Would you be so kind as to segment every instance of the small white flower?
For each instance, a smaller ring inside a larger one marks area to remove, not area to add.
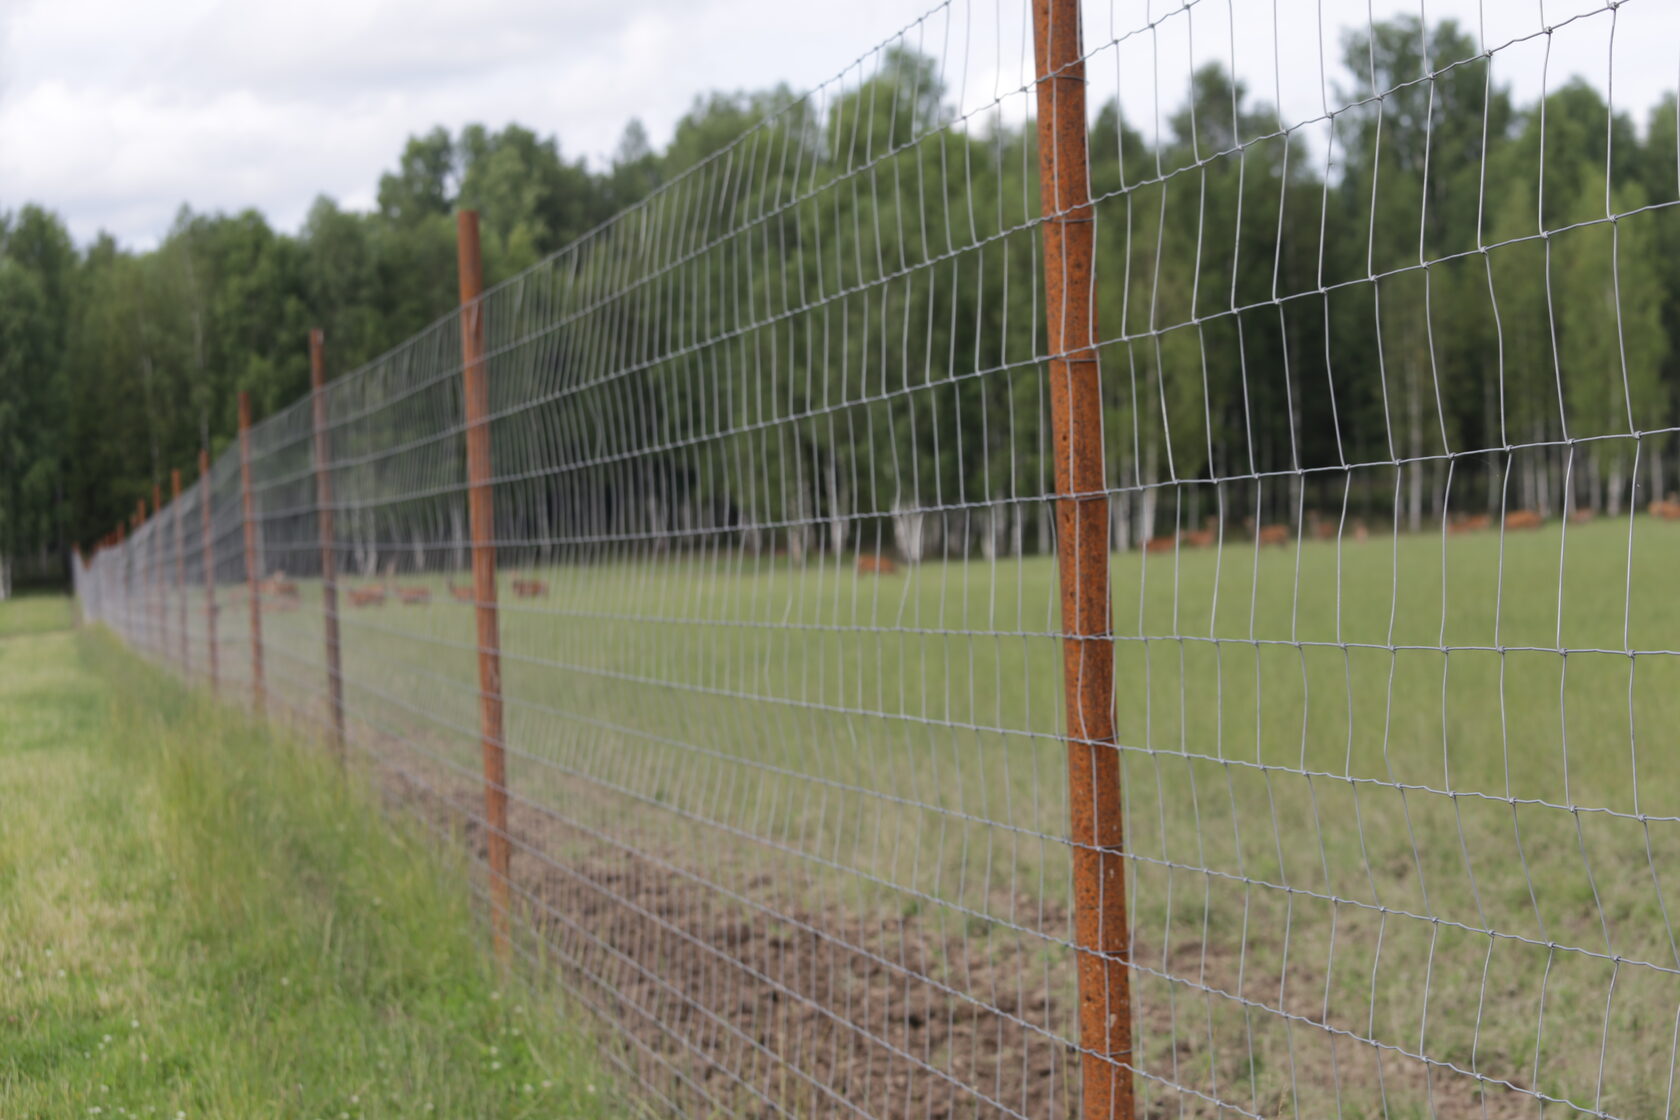
[[[131,1020],[131,1029],[138,1029],[140,1025],[139,1021],[137,1020]]]
[[[499,1061],[493,1061],[491,1064],[491,1068],[494,1072],[494,1070],[500,1070],[502,1065]]]
[[[289,986],[289,977],[281,977],[280,982],[281,986]]]

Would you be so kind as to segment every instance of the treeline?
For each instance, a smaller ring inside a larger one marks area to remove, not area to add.
[[[275,230],[261,213],[203,214],[183,206],[160,245],[146,252],[128,251],[107,234],[77,248],[60,217],[38,204],[0,215],[0,555],[17,556],[22,568],[60,568],[67,545],[96,538],[168,478],[169,468],[194,462],[201,445],[218,452],[236,433],[236,393],[249,390],[260,416],[307,390],[306,331],[326,327],[337,372],[359,364],[437,319],[455,300],[454,208],[475,207],[483,214],[487,277],[498,280],[555,250],[740,132],[756,111],[756,98],[718,96],[696,105],[665,152],[653,153],[639,124],[627,128],[612,168],[599,173],[563,156],[558,142],[513,124],[496,133],[473,124],[454,137],[441,128],[408,141],[396,169],[382,176],[373,213],[347,212],[326,196],[317,199],[295,236]]]
[[[534,264],[720,150],[773,110],[764,149],[799,152],[735,191],[788,202],[754,230],[777,239],[744,304],[708,313],[668,303],[679,324],[618,319],[615,329],[673,350],[749,310],[770,311],[785,344],[772,398],[799,416],[835,403],[881,420],[799,439],[791,460],[759,461],[759,494],[664,493],[667,508],[701,499],[729,507],[729,523],[830,522],[816,547],[843,543],[848,518],[1041,494],[1048,481],[1040,372],[1030,359],[1043,350],[1035,136],[992,119],[955,126],[932,60],[892,51],[872,79],[819,107],[781,89],[700,99],[661,152],[632,124],[610,166],[595,171],[520,125],[413,137],[366,214],[319,199],[296,235],[275,231],[261,215],[182,213],[157,249],[132,253],[105,236],[77,248],[55,214],[34,205],[0,217],[0,551],[42,571],[61,567],[69,544],[94,540],[204,446],[217,453],[234,433],[236,392],[250,391],[260,416],[307,391],[306,330],[326,328],[335,373],[373,358],[445,313],[455,301],[453,209],[478,209],[491,282]],[[1109,103],[1092,123],[1091,177],[1097,201],[1099,295],[1117,545],[1199,521],[1216,507],[1206,480],[1244,478],[1278,516],[1341,501],[1347,463],[1391,463],[1357,478],[1362,512],[1417,526],[1450,507],[1560,509],[1566,479],[1576,503],[1618,507],[1635,475],[1658,496],[1673,484],[1667,437],[1607,438],[1669,427],[1680,382],[1680,275],[1675,98],[1669,96],[1638,124],[1580,81],[1519,107],[1460,28],[1398,20],[1345,43],[1344,109],[1324,126],[1293,131],[1216,65],[1197,72],[1189,99],[1147,137]],[[709,438],[748,418],[690,405],[698,369],[654,361],[643,371],[648,447]],[[878,362],[842,324],[916,323]],[[723,283],[737,257],[707,253],[659,283]],[[922,408],[883,391],[891,378],[947,382]],[[980,528],[986,547],[1024,536],[1019,517]],[[722,207],[684,218],[702,249]],[[614,234],[596,235],[584,269],[606,269]],[[923,551],[921,524],[897,520],[900,549]],[[528,502],[546,525],[568,499],[556,492]],[[1530,445],[1513,460],[1448,452]],[[832,292],[832,316],[798,302]],[[718,246],[746,235],[719,227]]]

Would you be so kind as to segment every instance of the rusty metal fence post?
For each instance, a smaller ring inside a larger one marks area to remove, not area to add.
[[[188,632],[188,612],[184,571],[184,542],[181,507],[181,473],[179,469],[171,469],[174,549],[174,588],[177,610],[176,626],[178,632],[179,658],[183,676],[190,675],[190,648]]]
[[[321,547],[322,597],[327,679],[334,748],[341,764],[345,761],[345,716],[343,703],[339,623],[336,576],[335,534],[324,366],[324,335],[320,329],[312,329],[309,337],[318,527]]]
[[[250,434],[251,413],[249,394],[241,390],[238,399],[239,440],[242,500],[244,553],[249,603],[249,621],[252,667],[251,685],[254,710],[260,715],[265,709],[265,701],[259,584],[261,576],[257,547],[250,459]]]
[[[1108,565],[1109,507],[1105,489],[1100,372],[1094,341],[1094,215],[1089,186],[1085,79],[1078,0],[1033,0],[1038,151],[1044,245],[1051,418],[1053,441],[1066,712],[1084,1120],[1134,1120],[1133,1041],[1121,775],[1115,734],[1114,659]]]
[[[490,877],[493,937],[497,954],[505,959],[509,951],[510,890],[509,883],[509,847],[493,517],[492,470],[489,439],[488,394],[485,367],[485,328],[482,304],[482,266],[477,213],[470,210],[457,213],[458,265],[465,415],[468,493],[480,684],[481,745]]]
[[[213,492],[210,476],[209,450],[201,449],[199,456],[199,473],[201,490],[201,538],[203,575],[205,587],[206,661],[210,688],[213,696],[218,690],[217,610],[215,591],[216,578],[214,565],[212,504]]]

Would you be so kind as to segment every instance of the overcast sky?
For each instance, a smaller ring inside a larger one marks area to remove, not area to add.
[[[946,81],[965,110],[977,111],[1023,85],[1031,62],[1024,48],[1026,0],[955,0],[926,18],[928,0],[288,0],[0,0],[0,210],[37,200],[62,213],[82,242],[104,228],[136,248],[155,244],[183,201],[202,211],[260,207],[280,228],[295,230],[312,199],[322,192],[356,208],[371,207],[379,173],[393,166],[406,136],[438,124],[518,122],[560,139],[564,153],[604,165],[628,119],[640,118],[659,145],[698,92],[787,83],[804,90],[835,76],[907,26],[909,41],[943,60]],[[1400,12],[1455,18],[1485,47],[1528,40],[1496,54],[1495,74],[1525,99],[1577,72],[1604,89],[1613,74],[1615,102],[1640,120],[1680,70],[1680,1],[1624,0],[1614,13],[1595,0],[1086,0],[1094,101],[1119,90],[1129,119],[1149,132],[1158,96],[1163,114],[1181,99],[1190,63],[1213,58],[1232,63],[1258,97],[1281,102],[1287,120],[1308,121],[1322,113],[1331,85],[1345,80],[1337,63],[1343,31]],[[1006,97],[1002,112],[1019,117],[1025,99]]]

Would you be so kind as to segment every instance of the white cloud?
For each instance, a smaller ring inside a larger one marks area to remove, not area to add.
[[[866,0],[791,4],[784,0],[477,0],[295,0],[285,5],[229,0],[0,0],[0,208],[36,199],[64,213],[81,240],[104,228],[136,246],[156,242],[183,201],[199,209],[260,208],[282,227],[294,228],[318,192],[351,205],[370,206],[379,173],[393,165],[405,137],[433,126],[518,121],[544,133],[557,133],[566,152],[604,161],[628,118],[641,117],[658,143],[698,93],[788,82],[802,89],[832,76],[919,16],[924,0]],[[1094,97],[1119,91],[1132,119],[1147,126],[1158,87],[1164,112],[1180,99],[1191,61],[1232,58],[1258,96],[1281,98],[1287,117],[1306,120],[1320,112],[1325,75],[1337,72],[1342,27],[1317,22],[1321,8],[1363,21],[1366,5],[1345,0],[1202,0],[1174,15],[1185,0],[1086,0],[1088,48],[1154,22],[1156,26],[1093,58]],[[1543,19],[1554,26],[1580,12],[1597,13],[1499,56],[1495,73],[1533,97],[1551,44],[1549,81],[1580,71],[1604,83],[1614,25],[1616,100],[1638,117],[1674,79],[1680,38],[1680,4],[1627,0],[1612,19],[1601,0],[1546,0]],[[947,80],[970,110],[1020,86],[1025,77],[1025,0],[957,0],[916,29],[910,40],[943,59]],[[1544,28],[1539,0],[1427,0],[1428,17],[1455,16],[1490,46]],[[1378,0],[1376,16],[1419,10],[1420,0]]]
[[[248,4],[240,0],[172,0],[171,4],[94,0],[0,0],[0,75],[0,207],[37,199],[65,213],[79,239],[106,227],[131,244],[154,243],[183,201],[203,210],[259,206],[284,228],[296,225],[318,192],[352,204],[370,205],[378,174],[394,164],[405,137],[433,126],[519,121],[543,133],[558,133],[567,152],[603,160],[631,116],[638,116],[662,139],[698,91],[753,86],[832,70],[878,28],[902,23],[903,0],[856,0],[845,11],[779,11],[761,0],[627,0],[614,4],[520,0],[482,0],[470,6],[433,0],[297,0],[285,5]]]

